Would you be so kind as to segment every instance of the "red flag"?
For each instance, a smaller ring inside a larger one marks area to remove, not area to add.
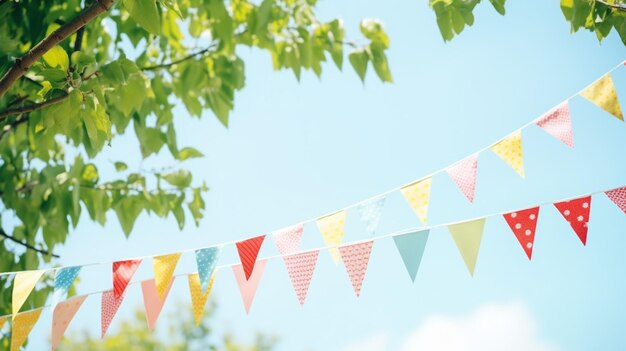
[[[373,244],[373,241],[364,242],[350,245],[341,246],[338,248],[357,297],[360,295],[360,292],[367,268]]]
[[[605,193],[610,200],[614,203],[626,214],[626,187],[622,187],[622,188],[615,189],[605,192]]]
[[[569,223],[584,245],[586,244],[591,201],[591,196],[581,198],[567,201],[553,204]]]
[[[119,299],[124,292],[131,279],[142,261],[140,258],[136,260],[130,260],[124,261],[114,262],[112,267],[113,277],[113,290],[115,299]]]
[[[535,207],[502,215],[517,238],[520,244],[530,260],[532,255],[532,251],[534,243],[539,207]]]
[[[256,260],[261,246],[264,240],[265,235],[261,235],[253,238],[242,241],[236,243],[236,245],[243,267],[246,279],[249,280],[255,265]]]
[[[283,259],[287,269],[290,279],[298,297],[300,304],[303,305],[307,295],[311,280],[319,254],[318,250],[314,251],[291,255],[284,256]]]

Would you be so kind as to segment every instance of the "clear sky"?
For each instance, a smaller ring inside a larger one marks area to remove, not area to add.
[[[370,70],[364,85],[346,62],[343,73],[326,64],[322,80],[307,72],[298,83],[291,72],[273,72],[268,54],[241,49],[246,62],[246,89],[237,95],[230,128],[226,129],[207,111],[201,120],[189,117],[182,107],[177,109],[179,144],[199,148],[207,157],[186,163],[197,181],[205,180],[211,190],[206,194],[207,212],[198,229],[190,224],[180,233],[173,218],[163,220],[142,214],[127,240],[112,212],[104,228],[83,220],[59,253],[59,264],[70,265],[169,252],[263,234],[338,209],[413,180],[452,163],[488,145],[530,121],[587,85],[625,58],[626,51],[615,32],[600,45],[592,32],[571,34],[556,1],[529,0],[507,2],[507,15],[501,18],[487,2],[477,8],[475,25],[449,43],[443,43],[427,1],[368,2],[349,0],[319,2],[320,18],[343,17],[350,37],[358,37],[358,21],[365,17],[381,18],[391,39],[389,59],[395,83],[382,85]],[[410,279],[391,239],[376,241],[360,299],[355,297],[343,266],[335,266],[326,252],[321,253],[304,308],[299,305],[281,260],[269,261],[250,314],[246,316],[232,271],[223,269],[216,278],[213,295],[218,305],[215,329],[234,333],[240,339],[251,340],[257,331],[280,336],[280,350],[457,350],[436,340],[439,335],[448,343],[458,341],[469,350],[514,349],[501,342],[512,341],[518,349],[553,350],[621,349],[626,315],[624,268],[626,264],[626,216],[601,194],[593,198],[588,244],[585,248],[554,207],[544,206],[540,212],[533,258],[530,264],[502,217],[488,218],[474,278],[470,277],[446,229],[432,230],[415,284]],[[626,125],[578,96],[570,101],[576,147],[572,150],[533,125],[524,131],[525,181],[490,151],[480,155],[475,203],[471,206],[445,173],[433,179],[429,223],[438,224],[518,208],[626,185]],[[398,191],[388,197],[378,233],[383,234],[420,224]],[[110,160],[123,160],[138,167],[140,156],[134,137],[120,137],[98,161],[112,175]],[[86,328],[98,335],[100,326],[99,296],[90,296],[67,332],[72,334]],[[83,269],[78,293],[110,289],[110,265]],[[180,302],[190,303],[186,279],[177,279],[158,323],[166,326],[166,315],[177,312]],[[51,312],[47,309],[35,328],[29,350],[47,349]],[[110,330],[142,304],[140,287],[133,285]],[[367,236],[355,210],[348,213],[346,241],[359,240]],[[305,226],[303,248],[322,246],[322,240],[314,225]],[[623,102],[626,106],[626,68],[612,75]],[[171,159],[165,152],[144,162],[143,168],[171,165]],[[193,255],[185,255],[176,273],[193,272]],[[227,248],[220,263],[226,264],[238,261],[233,246]],[[145,261],[135,279],[151,278],[151,261]],[[260,255],[275,255],[275,245],[267,238]]]

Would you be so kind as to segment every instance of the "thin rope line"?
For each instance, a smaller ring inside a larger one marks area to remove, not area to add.
[[[290,226],[296,226],[311,223],[320,218],[326,217],[335,213],[353,208],[374,199],[388,195],[405,187],[432,177],[443,172],[447,169],[459,163],[469,156],[467,156],[462,159],[418,179],[398,187],[386,191],[366,199],[320,216],[296,223]],[[140,256],[132,258],[128,258],[115,261],[116,262],[130,260],[137,260],[177,253],[185,254],[197,250],[215,247],[223,248],[225,246],[234,244],[252,238],[251,237],[219,243],[210,246],[194,248],[161,254]],[[553,107],[549,111],[563,102],[568,101],[575,97],[607,75],[626,64],[626,59],[612,68],[601,76],[585,87]],[[533,124],[546,113],[543,114],[508,134],[503,138],[469,155],[479,154],[489,149],[511,134],[524,129]],[[51,272],[66,268],[78,266],[85,267],[114,263],[109,261],[107,262],[101,262],[89,263],[81,265],[70,265],[44,269],[45,272]],[[22,271],[15,271],[11,272],[1,272],[0,276],[9,275],[13,275]],[[270,234],[281,229],[269,231]]]
[[[618,187],[575,196],[560,200],[546,202],[529,207],[522,208],[501,212],[496,212],[486,215],[478,217],[436,225],[408,228],[391,232],[387,234],[371,238],[335,245],[322,246],[312,249],[302,250],[284,255],[279,254],[267,256],[258,259],[254,262],[269,260],[319,251],[324,251],[336,248],[355,245],[371,241],[375,241],[391,237],[403,235],[416,232],[428,231],[457,224],[471,222],[477,220],[490,218],[509,213],[521,211],[529,208],[538,207],[594,195],[612,190],[622,188]],[[75,296],[65,300],[66,301],[76,298],[99,294],[112,290],[112,288]],[[218,265],[215,267],[214,274],[219,270],[241,265],[241,263],[229,263],[231,264]],[[192,273],[181,273],[172,276],[172,279],[189,275],[197,274],[197,271]],[[52,303],[35,309],[18,313],[18,314],[30,312],[39,309],[53,307]],[[127,285],[133,285],[149,281],[155,278],[131,282]],[[3,315],[0,319],[11,316],[13,315]],[[57,303],[59,305],[63,301]]]

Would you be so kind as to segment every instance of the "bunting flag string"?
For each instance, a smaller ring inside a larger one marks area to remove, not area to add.
[[[328,231],[322,220],[337,215],[345,221],[346,211],[353,208],[358,208],[360,213],[372,199],[381,199],[394,192],[400,191],[410,204],[422,224],[426,224],[430,197],[430,190],[433,177],[446,171],[472,203],[475,187],[476,177],[473,173],[477,168],[474,164],[474,157],[490,149],[498,155],[520,175],[524,176],[524,170],[521,135],[521,131],[534,124],[569,146],[574,146],[571,128],[571,121],[569,107],[569,101],[579,95],[597,105],[618,118],[623,119],[623,115],[611,75],[613,71],[624,66],[625,60],[611,69],[601,77],[550,110],[519,128],[513,133],[484,148],[473,153],[463,159],[408,184],[392,189],[368,199],[350,205],[326,215],[320,216],[300,222],[294,227],[299,227],[307,223],[316,222],[324,240],[331,249],[335,246],[340,245],[343,239],[343,225],[335,226],[336,230]],[[123,292],[124,280],[116,276],[114,266],[114,286],[117,279],[121,284],[113,290],[118,298]],[[214,245],[206,248],[236,244],[247,240],[243,239]],[[151,255],[118,262],[141,262],[142,259],[155,257]],[[340,260],[339,252],[334,249],[330,251],[336,263]],[[112,262],[96,262],[82,265],[82,267],[107,264]],[[56,267],[43,270],[47,272],[56,271],[67,267]],[[0,272],[0,275],[16,275],[21,272]],[[364,220],[369,228],[376,228],[376,224],[369,227],[368,223],[378,216],[373,216],[372,219]],[[180,251],[179,254],[198,250],[203,248],[194,248],[188,250]],[[365,229],[367,231],[376,229]]]

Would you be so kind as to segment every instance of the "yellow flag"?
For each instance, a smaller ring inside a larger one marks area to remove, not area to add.
[[[11,351],[18,351],[24,343],[33,327],[38,320],[42,312],[42,308],[37,309],[21,313],[15,315],[13,319],[13,323],[11,335]]]
[[[621,109],[616,91],[610,74],[607,74],[581,92],[580,95],[617,118],[623,121],[624,117]]]
[[[406,186],[400,190],[412,208],[419,219],[424,224],[426,225],[430,194],[432,182],[432,178],[429,178],[421,180]]]
[[[0,331],[6,323],[8,319],[8,316],[5,316],[0,318]]]
[[[163,299],[165,296],[172,278],[175,269],[179,259],[181,255],[181,253],[172,254],[153,257],[153,264],[155,283],[158,295],[160,299]]]
[[[342,243],[344,235],[344,229],[346,214],[346,210],[343,210],[324,217],[318,218],[316,222],[319,230],[326,245],[329,246],[337,246]],[[337,264],[341,260],[340,253],[336,247],[331,247],[329,251],[333,260]]]
[[[17,273],[14,279],[13,285],[12,306],[13,320],[16,315],[45,271],[43,270],[36,270],[34,271],[25,271]]]
[[[495,153],[502,159],[514,170],[522,177],[525,177],[522,146],[522,137],[521,130],[518,130],[491,147],[491,150]]]
[[[211,292],[212,287],[215,279],[216,272],[214,272],[211,277],[208,284],[207,288],[204,294],[202,292],[199,276],[197,273],[188,275],[188,282],[192,300],[192,304],[196,325],[199,325],[202,319],[204,312],[204,308]]]
[[[485,219],[480,219],[447,226],[456,244],[471,275],[473,275],[482,237],[484,227]]]

